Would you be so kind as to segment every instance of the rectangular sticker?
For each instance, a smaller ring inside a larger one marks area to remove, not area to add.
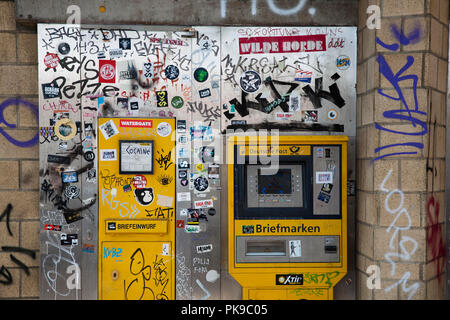
[[[73,183],[78,182],[78,178],[77,173],[76,171],[66,171],[61,173],[62,181],[64,183]]]
[[[173,197],[157,194],[157,205],[164,207],[168,207],[171,208],[173,203]]]
[[[241,55],[248,54],[257,54],[280,53],[310,52],[326,51],[326,34],[318,34],[316,35],[283,36],[277,37],[253,37],[239,38],[239,50]]]
[[[101,149],[100,152],[100,160],[103,161],[113,161],[117,160],[117,150],[115,149]]]
[[[159,220],[152,220],[149,219],[145,220],[135,220],[131,221],[127,220],[106,220],[106,232],[109,233],[167,233],[167,220],[157,219]]]
[[[99,60],[99,83],[115,83],[116,81],[116,61],[114,60]]]
[[[102,133],[105,139],[106,140],[110,139],[110,138],[119,133],[119,131],[116,126],[112,119],[108,121],[104,123],[105,124],[100,125],[100,130]]]
[[[208,244],[204,245],[196,246],[196,250],[198,254],[210,252],[213,250],[213,245],[211,244]]]
[[[191,201],[191,196],[190,192],[181,192],[177,193],[177,201]]]
[[[131,127],[148,128],[152,128],[153,125],[152,120],[148,120],[130,119],[120,119],[120,127]]]
[[[329,171],[319,171],[317,172],[316,173],[316,184],[325,183],[333,183],[333,172]]]
[[[290,240],[289,243],[289,256],[292,257],[301,257],[301,240]]]
[[[206,199],[202,200],[194,201],[194,208],[197,209],[205,208],[209,208],[213,207],[213,200],[211,199]]]

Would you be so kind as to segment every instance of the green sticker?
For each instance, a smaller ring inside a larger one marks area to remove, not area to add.
[[[184,100],[179,96],[176,96],[172,98],[171,103],[172,106],[177,109],[181,108],[184,104]]]
[[[205,82],[208,78],[208,71],[204,68],[200,68],[202,67],[198,68],[194,71],[194,77],[196,81],[201,82]]]

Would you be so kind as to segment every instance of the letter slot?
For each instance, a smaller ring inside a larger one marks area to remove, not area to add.
[[[286,242],[277,240],[275,241],[246,241],[246,251],[245,255],[248,256],[286,256]]]

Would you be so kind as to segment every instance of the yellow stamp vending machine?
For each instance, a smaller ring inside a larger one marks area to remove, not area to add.
[[[257,136],[234,136],[227,140],[228,180],[229,266],[230,275],[243,287],[243,299],[333,299],[333,287],[347,274],[347,136],[288,136],[264,137],[264,141]]]
[[[136,300],[175,299],[175,226],[174,217],[175,195],[175,119],[112,118],[98,118],[98,150],[99,234],[99,298],[116,300],[131,299]]]

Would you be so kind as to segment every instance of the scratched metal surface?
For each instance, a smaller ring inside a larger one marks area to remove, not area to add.
[[[225,157],[223,150],[224,135],[220,134],[230,124],[223,114],[230,108],[229,101],[234,98],[240,99],[241,93],[238,86],[226,79],[232,77],[239,78],[242,70],[229,67],[230,59],[238,59],[238,52],[231,45],[231,37],[238,38],[239,28],[197,27],[198,35],[194,38],[184,38],[176,27],[107,26],[84,26],[81,30],[75,26],[61,25],[38,25],[39,71],[40,171],[41,256],[40,287],[41,299],[97,299],[98,223],[98,201],[102,201],[97,194],[97,184],[102,183],[102,176],[97,170],[97,118],[102,117],[170,117],[186,121],[184,128],[175,128],[177,144],[174,164],[177,168],[176,194],[189,193],[190,201],[176,201],[176,221],[183,221],[184,227],[176,225],[176,299],[240,299],[240,288],[227,272],[226,178]],[[313,70],[321,70],[314,76],[323,77],[323,87],[325,91],[335,80],[325,79],[338,72],[340,76],[336,81],[346,105],[336,109],[340,113],[335,121],[344,127],[343,132],[328,132],[332,134],[345,134],[349,136],[349,180],[355,180],[356,68],[356,28],[341,28],[328,32],[339,39],[334,42],[345,48],[327,50],[326,54],[317,54]],[[117,68],[129,72],[135,69],[140,73],[142,64],[151,60],[161,81],[151,88],[139,81],[125,80],[110,84],[98,83],[99,52],[104,51],[108,59],[109,50],[119,48],[119,38],[131,38],[133,46],[117,60]],[[295,74],[292,67],[302,65],[304,55],[286,54],[288,58],[263,75],[281,81],[292,81]],[[81,131],[72,139],[66,141],[57,137],[50,129],[61,116],[80,123]],[[338,287],[335,297],[350,299],[354,297],[354,238],[349,238],[349,276],[343,280],[353,279]],[[65,196],[60,173],[61,167],[66,171],[78,171],[78,183],[71,183],[81,191],[79,197],[70,200]],[[215,215],[209,213],[206,207],[198,221],[198,227],[187,227],[190,213],[182,209],[193,209],[201,200],[212,200]],[[162,112],[157,106],[155,92],[166,89],[169,97],[178,96],[183,97],[184,105],[180,108],[171,105]],[[56,53],[61,42],[68,44],[71,52],[59,55],[59,66],[50,69],[44,62],[47,53]],[[137,96],[142,104],[138,111],[120,107],[116,96],[107,96],[112,92],[121,97]],[[274,121],[273,116],[251,109],[248,118],[235,115],[235,119],[257,124],[267,120]],[[184,157],[189,158],[188,185],[182,187],[179,175],[178,160]],[[42,86],[55,80],[61,94],[60,98],[43,97]],[[164,68],[172,63],[178,67],[183,75],[177,82],[164,78]],[[326,125],[335,124],[322,113],[334,107],[328,100],[323,99],[317,123]],[[336,71],[336,60],[338,52],[349,56],[350,66],[345,70]],[[173,46],[149,42],[150,38],[181,40],[183,46]],[[354,195],[349,200],[349,231],[354,230]],[[69,245],[61,243],[61,233],[76,234],[78,242]],[[214,159],[202,159],[201,153],[207,147],[214,147]],[[48,155],[67,157],[67,163],[48,163]],[[71,216],[78,211],[83,219],[68,223],[64,216],[64,211]],[[207,69],[208,77],[201,82],[195,72],[199,68]],[[208,187],[204,190],[197,190],[197,183],[203,177],[207,177]],[[327,134],[328,131],[296,131],[288,134]],[[45,230],[45,225],[61,225],[63,231]],[[88,161],[82,156],[88,151],[93,151],[95,161]],[[209,167],[214,168],[219,163],[219,172],[208,172]],[[303,96],[305,108],[313,107]],[[287,120],[274,120],[279,124],[284,125]],[[301,108],[294,116],[298,121]],[[310,86],[315,90],[313,76]],[[183,135],[187,142],[178,141]],[[295,87],[301,97],[300,87]],[[307,33],[307,29],[295,28]]]

